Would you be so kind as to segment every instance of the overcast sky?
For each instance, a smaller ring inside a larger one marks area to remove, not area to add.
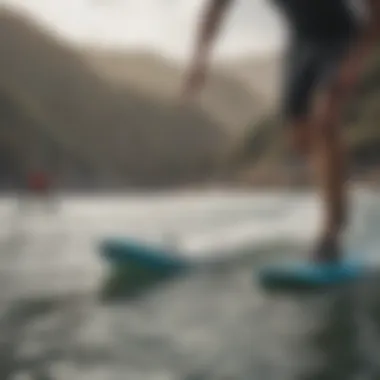
[[[0,0],[0,4],[28,11],[30,15],[42,22],[65,38],[76,43],[82,43],[95,45],[125,47],[148,47],[172,56],[182,58],[187,56],[192,46],[194,28],[197,24],[197,16],[204,5],[205,0]],[[281,28],[275,13],[269,4],[270,0],[237,0],[227,21],[225,30],[219,41],[216,53],[224,55],[238,54],[275,49],[281,42]]]

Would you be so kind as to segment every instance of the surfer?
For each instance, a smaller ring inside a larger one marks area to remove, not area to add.
[[[363,0],[366,10],[364,16],[347,0],[272,0],[282,15],[290,32],[285,63],[283,102],[282,111],[292,144],[297,151],[306,156],[317,184],[324,207],[325,218],[320,235],[312,251],[313,259],[319,262],[331,262],[339,259],[341,255],[341,235],[347,221],[347,204],[345,148],[340,128],[343,107],[354,89],[367,57],[374,47],[380,35],[380,0]],[[195,96],[200,90],[205,80],[211,48],[224,16],[234,0],[209,0],[199,34],[194,55],[185,84],[184,94],[186,98]]]

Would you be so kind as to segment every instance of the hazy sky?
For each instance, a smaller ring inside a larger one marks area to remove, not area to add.
[[[0,0],[0,4],[15,7],[26,10],[37,19],[56,31],[62,36],[74,42],[107,46],[118,46],[122,47],[141,46],[148,47],[178,57],[183,57],[188,54],[192,46],[194,28],[197,24],[197,16],[205,2],[204,0]],[[269,5],[269,0],[237,0],[232,13],[227,21],[225,30],[219,41],[217,49],[218,53],[225,55],[247,53],[251,51],[274,49],[281,41],[281,29],[275,14]]]

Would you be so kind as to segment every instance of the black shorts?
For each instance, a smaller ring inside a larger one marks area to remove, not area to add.
[[[291,119],[307,116],[314,96],[316,91],[331,84],[339,70],[343,61],[355,39],[353,36],[349,38],[341,38],[335,41],[314,41],[306,39],[294,38],[290,41],[285,59],[284,82],[282,105],[284,118]]]

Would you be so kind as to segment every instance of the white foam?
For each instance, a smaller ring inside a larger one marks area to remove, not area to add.
[[[134,238],[168,247],[176,247],[179,254],[198,260],[218,258],[223,255],[235,255],[240,246],[247,245],[254,246],[282,239],[292,239],[297,242],[303,242],[313,238],[321,221],[321,212],[318,198],[312,194],[304,194],[272,192],[265,193],[221,192],[213,193],[207,193],[147,196],[127,196],[67,198],[62,200],[57,220],[50,216],[34,215],[26,215],[22,220],[22,229],[27,232],[30,238],[52,233],[57,229],[68,237],[82,236],[94,242],[94,249],[102,239],[112,236]],[[14,203],[9,199],[0,199],[0,217],[8,218],[10,206]],[[355,192],[354,200],[371,198],[369,203],[373,206],[373,193],[360,189]],[[358,225],[362,226],[367,214],[361,204],[359,213],[355,213]],[[10,227],[2,230],[3,239],[10,231]]]

